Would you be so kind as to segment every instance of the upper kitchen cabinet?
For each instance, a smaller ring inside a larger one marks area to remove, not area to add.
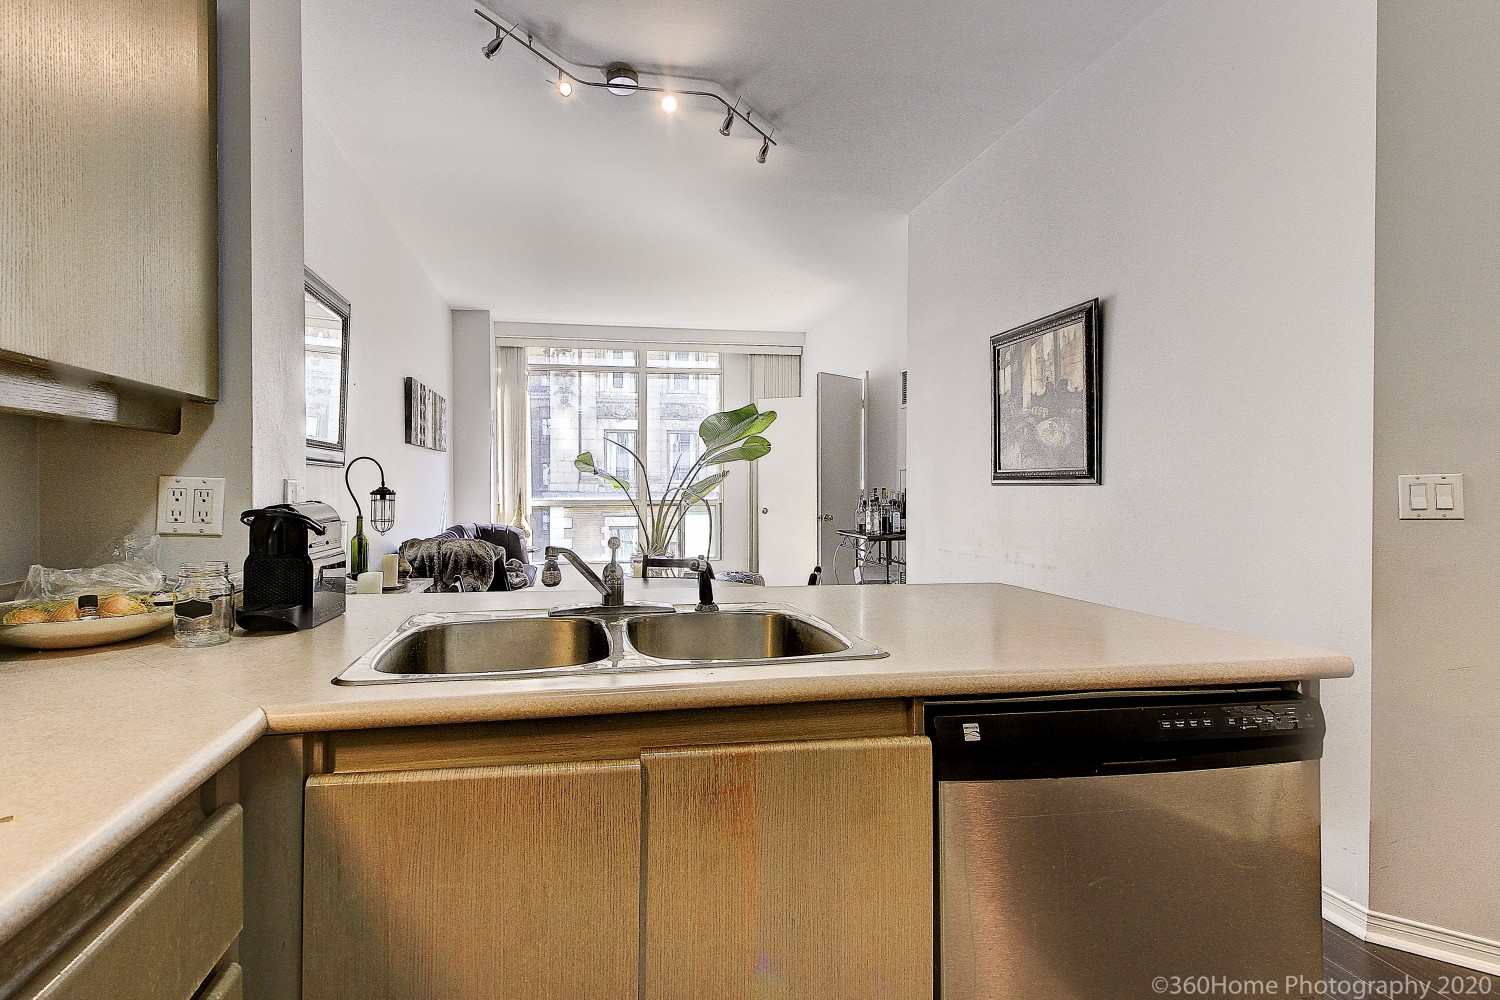
[[[0,407],[67,414],[68,394],[90,389],[133,397],[214,400],[218,392],[217,224],[214,4],[208,0],[0,0],[0,391]],[[27,390],[27,379],[50,380],[54,391]]]

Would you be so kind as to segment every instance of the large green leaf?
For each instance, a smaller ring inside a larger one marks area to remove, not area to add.
[[[628,493],[629,489],[628,483],[596,466],[591,452],[586,451],[577,456],[574,463],[576,468],[581,472],[598,476],[618,488]]]
[[[704,478],[686,487],[683,492],[683,498],[689,503],[703,501],[728,475],[728,471],[721,471]]]
[[[762,436],[750,436],[736,446],[709,454],[704,460],[704,465],[714,465],[739,461],[754,461],[771,452],[771,443]]]
[[[711,451],[728,446],[747,437],[764,431],[777,418],[775,411],[760,412],[755,404],[751,403],[739,409],[712,414],[704,419],[700,425],[699,433],[707,451]]]

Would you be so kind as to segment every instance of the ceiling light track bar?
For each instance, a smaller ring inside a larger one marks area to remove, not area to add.
[[[475,8],[475,13],[494,27],[497,32],[496,41],[489,42],[494,48],[486,47],[486,53],[492,56],[499,47],[496,43],[513,39],[559,74],[559,78],[584,87],[607,90],[620,85],[584,79],[559,63],[535,45],[529,35],[521,37],[519,23],[508,27],[484,9]],[[726,123],[738,118],[763,139],[761,162],[764,162],[764,147],[779,145],[772,136],[773,131],[767,131],[718,93],[711,91],[668,88],[632,84],[631,92],[653,93],[682,97],[703,97],[717,102],[726,112]],[[723,135],[729,135],[727,127],[720,130]]]

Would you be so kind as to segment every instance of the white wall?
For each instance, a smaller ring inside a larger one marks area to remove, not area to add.
[[[347,459],[369,454],[384,467],[387,485],[397,493],[395,527],[383,537],[365,525],[373,554],[394,551],[404,539],[434,535],[452,523],[453,451],[439,452],[404,443],[403,379],[410,375],[449,400],[452,417],[452,312],[335,143],[317,108],[307,108],[304,148],[305,186],[305,257],[308,266],[351,303]],[[346,538],[353,533],[355,509],[344,484],[344,468],[306,466],[307,497],[331,503],[347,521]],[[368,493],[380,483],[375,466],[363,461],[350,472],[350,480],[368,516]],[[483,510],[471,519],[490,520]]]
[[[867,402],[866,485],[899,490],[898,417],[900,410],[900,375],[907,363],[908,268],[902,267],[879,279],[809,329],[803,357],[804,391],[815,392],[817,372],[863,377],[868,371]]]
[[[779,412],[769,436],[775,450],[761,462],[761,506],[771,511],[762,521],[762,571],[772,585],[802,585],[817,560],[817,373],[823,372],[860,378],[868,374],[867,398],[866,485],[897,490],[902,486],[899,456],[900,375],[907,363],[908,268],[902,267],[874,282],[808,329],[802,360],[802,400],[764,400],[761,406]]]
[[[23,579],[30,565],[40,559],[38,441],[37,419],[0,413],[0,585]]]
[[[300,4],[297,0],[220,0],[218,7],[218,120],[220,144],[220,397],[217,405],[187,404],[181,433],[174,436],[51,420],[39,421],[41,556],[49,566],[75,566],[100,557],[126,532],[154,532],[157,478],[164,473],[227,478],[223,538],[172,537],[163,540],[160,562],[169,569],[184,561],[221,558],[238,567],[247,553],[247,533],[237,520],[240,510],[282,500],[282,480],[301,475],[303,451],[301,93]]]
[[[1360,1],[1234,3],[1172,0],[915,210],[910,223],[910,569],[916,581],[996,581],[1335,649],[1355,657],[1359,676],[1323,686],[1331,730],[1324,769],[1325,881],[1335,890],[1363,902],[1368,886],[1370,533],[1375,56],[1375,5]],[[988,472],[989,336],[1097,295],[1103,300],[1103,486],[990,485]]]
[[[452,358],[452,393],[450,400],[454,521],[490,522],[501,520],[497,507],[504,507],[497,495],[499,480],[499,457],[497,437],[497,355],[491,315],[487,310],[451,310]]]
[[[1500,43],[1500,9],[1490,0],[1453,0],[1433,6],[1382,0],[1380,7],[1378,198],[1376,236],[1375,535],[1372,858],[1371,909],[1500,942],[1500,843],[1494,828],[1500,809],[1500,671],[1496,670],[1500,576],[1494,556],[1500,545],[1500,457],[1494,445],[1500,433],[1500,348],[1494,321],[1500,310],[1500,175],[1500,131],[1493,113],[1500,87],[1493,60]],[[1462,522],[1398,521],[1395,517],[1397,475],[1465,472],[1467,517]]]

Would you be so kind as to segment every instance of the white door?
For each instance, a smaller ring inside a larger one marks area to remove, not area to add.
[[[814,397],[808,396],[760,401],[761,408],[775,410],[779,416],[766,435],[772,442],[772,453],[752,465],[757,481],[755,505],[758,528],[758,569],[769,586],[804,586],[817,561],[816,408]]]
[[[864,438],[863,402],[865,385],[862,379],[824,373],[817,374],[817,476],[818,498],[818,551],[824,584],[854,582],[854,563],[852,546],[840,546],[839,530],[853,530],[856,526],[856,507],[862,485]]]

